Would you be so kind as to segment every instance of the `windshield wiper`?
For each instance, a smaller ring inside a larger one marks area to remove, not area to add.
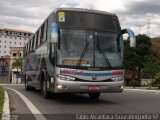
[[[112,67],[109,61],[109,60],[105,54],[104,50],[100,47],[98,37],[97,35],[97,42],[96,46],[98,50],[102,55],[104,58],[106,62],[109,67]]]
[[[82,61],[87,50],[89,44],[87,40],[87,35],[86,38],[86,43],[84,48],[80,56],[80,59],[77,61],[79,61],[77,65],[77,67],[79,67]]]

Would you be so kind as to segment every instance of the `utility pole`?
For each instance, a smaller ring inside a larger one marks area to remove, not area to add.
[[[0,29],[3,29],[4,28],[4,24],[0,24]]]
[[[150,28],[151,30],[150,23],[150,19],[147,19],[147,34],[150,38]]]

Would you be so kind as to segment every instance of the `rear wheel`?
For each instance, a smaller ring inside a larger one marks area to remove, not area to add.
[[[89,93],[89,97],[93,99],[98,99],[100,97],[100,93]]]
[[[25,81],[24,79],[25,89],[26,91],[30,91],[34,89],[34,88],[28,85],[28,82],[26,74],[25,77]]]

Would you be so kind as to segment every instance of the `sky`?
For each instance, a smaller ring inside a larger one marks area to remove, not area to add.
[[[136,35],[139,34],[147,34],[151,37],[153,37],[160,36],[160,1],[158,0],[0,0],[0,27],[3,28],[7,28],[5,27],[20,29],[30,31],[34,33],[45,19],[55,8],[61,7],[65,7],[84,8],[98,10],[114,13],[116,13],[119,19],[122,29],[126,28],[130,28],[134,31]]]

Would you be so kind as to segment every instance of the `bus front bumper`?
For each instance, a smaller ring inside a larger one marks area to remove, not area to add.
[[[119,93],[123,91],[123,89],[124,81],[110,82],[86,82],[70,81],[58,80],[56,84],[55,83],[54,92],[57,93],[90,93],[94,92],[107,93]]]

